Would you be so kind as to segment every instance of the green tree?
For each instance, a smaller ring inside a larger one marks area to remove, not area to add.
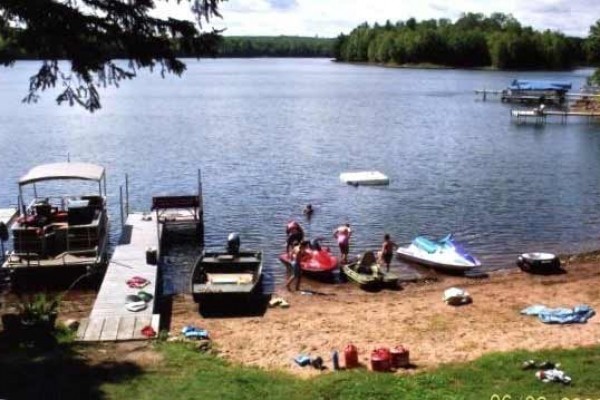
[[[600,64],[600,19],[595,24],[591,26],[589,30],[589,34],[585,45],[585,49],[588,61],[595,65]]]
[[[27,54],[43,60],[40,69],[30,80],[29,92],[24,101],[31,102],[37,101],[41,91],[61,83],[66,87],[57,98],[58,103],[78,104],[90,111],[98,110],[101,105],[96,82],[106,85],[118,85],[119,81],[135,77],[137,69],[158,68],[162,74],[171,73],[179,75],[185,70],[185,64],[175,56],[178,49],[196,57],[213,54],[219,42],[219,31],[203,32],[201,23],[220,16],[218,7],[220,0],[187,0],[196,18],[196,22],[167,18],[159,18],[151,16],[156,0],[0,0],[0,36],[10,39],[0,52],[0,62],[4,65],[11,65],[23,51]],[[124,57],[130,61],[128,67],[119,65],[112,60],[116,55]],[[63,71],[59,59],[69,60],[69,71]]]

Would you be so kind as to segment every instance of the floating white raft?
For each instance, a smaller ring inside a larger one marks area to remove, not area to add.
[[[389,185],[389,178],[381,172],[377,171],[360,171],[358,172],[349,172],[340,174],[340,180],[348,184],[355,185]]]

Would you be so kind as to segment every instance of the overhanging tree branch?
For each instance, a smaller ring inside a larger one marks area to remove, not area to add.
[[[59,104],[66,102],[71,105],[80,105],[92,112],[101,107],[97,86],[117,85],[121,80],[135,78],[137,69],[160,66],[162,74],[173,73],[180,76],[185,69],[185,64],[176,58],[177,51],[183,51],[188,55],[199,57],[215,54],[220,38],[219,31],[203,32],[201,24],[221,15],[218,10],[219,0],[171,0],[172,4],[188,3],[196,18],[196,22],[167,18],[159,18],[149,15],[155,8],[156,1],[170,2],[168,0],[0,0],[0,37],[4,42],[0,50],[0,64],[10,65],[23,54],[32,55],[43,62],[39,70],[30,80],[29,91],[23,102],[37,102],[41,92],[61,82],[64,89],[56,99]],[[117,66],[112,60],[119,58],[130,60],[127,68]],[[63,71],[57,60],[67,60],[70,64],[69,71]]]

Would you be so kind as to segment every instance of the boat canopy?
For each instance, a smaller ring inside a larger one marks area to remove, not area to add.
[[[54,163],[37,166],[33,168],[24,176],[19,181],[20,186],[43,181],[76,179],[100,182],[104,178],[105,172],[104,167],[87,163],[73,163],[68,162],[64,163]]]
[[[566,91],[572,88],[572,84],[568,82],[535,80],[524,80],[514,79],[508,89],[515,90],[537,90],[542,91],[547,90]]]

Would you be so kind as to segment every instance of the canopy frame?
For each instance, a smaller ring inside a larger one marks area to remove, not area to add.
[[[40,182],[58,180],[81,180],[97,182],[98,186],[99,196],[107,196],[106,183],[106,176],[104,167],[88,163],[73,163],[67,162],[65,163],[55,163],[40,165],[33,168],[24,176],[19,181],[19,209],[24,215],[26,211],[26,207],[23,200],[23,187],[27,185],[33,185],[34,195],[37,199],[37,192],[36,183]]]

